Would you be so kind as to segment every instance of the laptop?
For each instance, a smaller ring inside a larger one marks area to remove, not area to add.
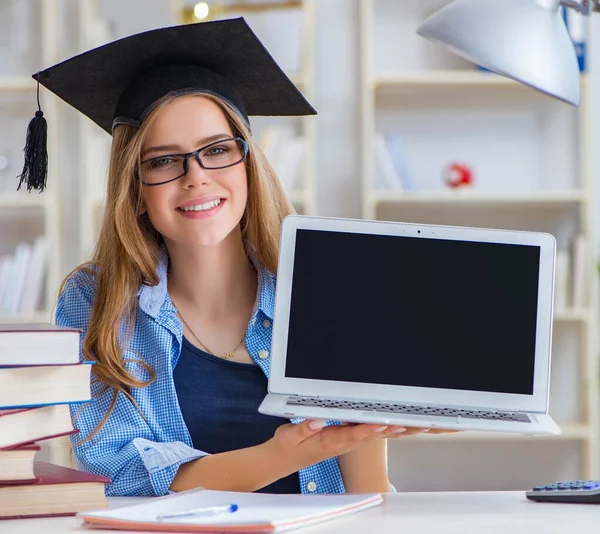
[[[495,431],[528,434],[560,434],[560,429],[548,413],[555,253],[555,237],[543,233],[289,215],[282,224],[268,393],[258,409],[260,413],[289,418],[316,418],[349,422],[464,430]]]

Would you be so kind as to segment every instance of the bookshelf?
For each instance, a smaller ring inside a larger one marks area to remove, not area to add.
[[[20,306],[9,311],[0,307],[0,322],[6,323],[51,321],[53,304],[55,300],[62,273],[61,260],[59,178],[61,174],[59,156],[49,157],[47,189],[41,195],[36,191],[17,191],[18,179],[23,163],[23,147],[25,143],[27,125],[36,110],[36,84],[30,76],[36,69],[56,62],[58,55],[60,12],[57,0],[32,0],[28,2],[10,2],[5,6],[3,24],[11,25],[13,20],[26,20],[30,26],[15,46],[11,46],[0,70],[0,113],[4,133],[0,135],[0,153],[5,158],[6,164],[0,175],[0,256],[14,260],[17,256],[16,249],[21,244],[32,246],[37,237],[43,236],[47,244],[46,252],[37,258],[42,260],[36,263],[42,275],[42,287],[33,295],[32,308],[25,310]],[[58,110],[58,99],[43,89],[40,93],[42,110],[48,119],[48,150],[50,155],[58,154],[61,126]],[[25,288],[31,281],[33,262],[20,259],[18,269],[26,273],[23,277]],[[4,272],[5,284],[10,285],[15,283],[14,273]],[[16,37],[12,33],[8,40]]]
[[[557,437],[531,437],[507,434],[467,432],[442,436],[423,436],[389,441],[390,478],[399,490],[449,490],[522,489],[554,479],[598,478],[598,378],[596,324],[598,318],[594,213],[593,166],[592,89],[587,74],[581,75],[582,99],[579,109],[564,105],[517,82],[478,69],[450,52],[419,37],[415,31],[422,20],[445,4],[448,0],[363,0],[359,5],[362,214],[364,218],[411,222],[526,230],[550,232],[557,238],[558,249],[571,253],[575,236],[583,235],[589,250],[586,304],[555,309],[554,317],[550,411],[564,431]],[[381,179],[382,166],[373,147],[377,134],[401,136],[407,174],[395,188]],[[445,165],[453,161],[466,162],[474,169],[475,185],[468,188],[451,189],[443,183]]]

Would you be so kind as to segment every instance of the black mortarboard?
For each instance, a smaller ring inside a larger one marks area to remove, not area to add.
[[[157,101],[169,93],[203,92],[217,95],[228,101],[247,120],[252,115],[279,116],[292,116],[316,114],[315,110],[277,64],[243,18],[238,18],[162,28],[129,36],[88,51],[33,75],[38,82],[84,114],[110,134],[114,125],[124,123],[138,126]],[[43,189],[45,185],[45,171],[47,156],[45,150],[45,121],[39,109],[29,127],[25,152],[25,165],[19,186],[26,182],[28,189]]]

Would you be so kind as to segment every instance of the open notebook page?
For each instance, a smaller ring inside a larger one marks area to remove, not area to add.
[[[309,495],[267,494],[213,491],[199,489],[150,500],[145,503],[114,509],[79,513],[78,517],[88,526],[99,526],[132,530],[155,529],[159,524],[162,531],[184,532],[193,527],[195,532],[202,532],[201,526],[207,526],[206,531],[214,531],[214,526],[218,525],[221,532],[232,531],[265,532],[282,531],[344,515],[375,506],[383,502],[382,494]],[[205,507],[226,505],[237,504],[237,511],[208,517],[185,517],[159,520],[160,515],[187,511]]]

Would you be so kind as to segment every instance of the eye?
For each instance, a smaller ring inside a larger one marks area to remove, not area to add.
[[[204,153],[205,156],[220,156],[228,152],[229,151],[228,147],[224,146],[215,146],[206,150]]]
[[[176,163],[176,158],[167,156],[162,157],[158,157],[151,160],[148,163],[151,169],[158,170],[167,167]]]

